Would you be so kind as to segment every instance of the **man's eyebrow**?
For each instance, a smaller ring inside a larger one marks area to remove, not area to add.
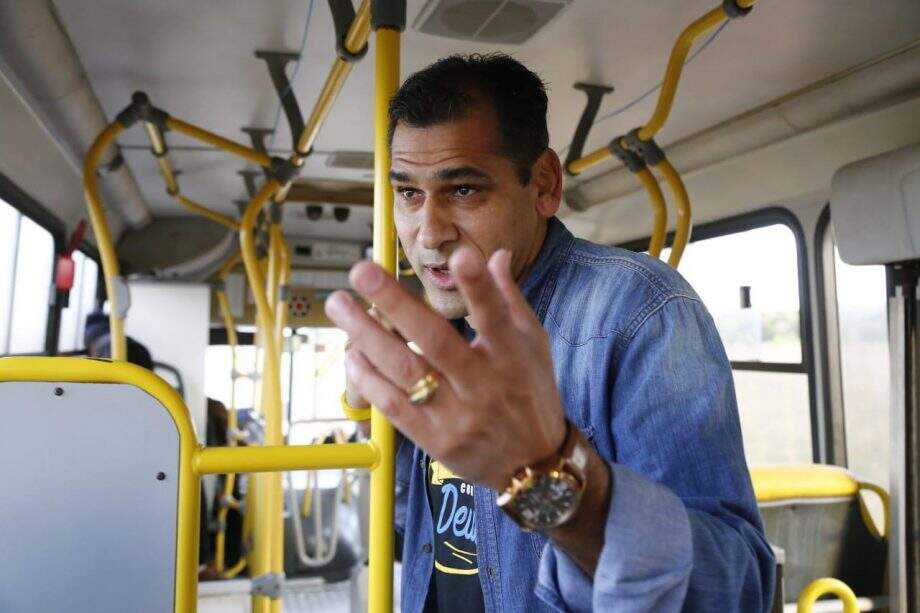
[[[389,178],[391,182],[399,182],[406,183],[411,182],[410,174],[400,171],[391,170],[389,174]]]
[[[490,175],[472,166],[458,166],[460,167],[446,168],[439,170],[434,174],[434,178],[447,181],[466,178],[491,179]]]

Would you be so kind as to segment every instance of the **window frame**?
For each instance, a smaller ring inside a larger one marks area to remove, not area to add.
[[[779,224],[789,227],[795,239],[800,313],[799,328],[801,347],[801,361],[797,363],[764,362],[756,361],[730,361],[732,370],[803,374],[807,377],[809,411],[812,445],[812,457],[815,462],[824,462],[821,426],[817,412],[817,385],[815,369],[815,350],[813,340],[813,325],[811,309],[809,263],[804,230],[797,216],[786,207],[772,206],[694,226],[688,246],[696,242]],[[619,247],[638,252],[646,252],[650,236],[616,245]],[[666,245],[673,244],[674,231],[668,233]]]
[[[51,278],[54,284],[58,256],[63,253],[66,247],[66,225],[46,208],[40,204],[15,184],[4,174],[0,172],[0,199],[26,217],[50,233],[53,243],[53,250]],[[46,326],[44,350],[37,354],[8,354],[11,355],[55,355],[57,351],[61,312],[63,308],[63,297],[60,292],[54,292],[54,300],[49,300]],[[50,298],[52,290],[50,286],[48,292]]]

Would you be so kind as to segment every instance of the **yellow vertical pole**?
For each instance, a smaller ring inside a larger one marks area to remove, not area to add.
[[[114,121],[108,125],[96,139],[85,157],[83,173],[84,194],[92,227],[102,262],[103,271],[110,312],[109,317],[110,325],[111,355],[114,360],[126,360],[126,341],[124,327],[124,321],[120,316],[120,305],[117,287],[119,272],[118,261],[110,231],[102,204],[96,171],[100,159],[124,128],[120,122]]]
[[[400,84],[400,30],[379,26],[375,31],[376,43],[375,74],[375,135],[374,140],[375,162],[373,242],[374,261],[395,276],[397,272],[397,255],[393,214],[393,192],[389,180],[391,160],[388,139],[388,103]],[[391,611],[393,599],[393,577],[395,446],[394,429],[382,412],[374,408],[371,417],[371,441],[379,451],[379,463],[371,473],[371,498],[374,502],[370,515],[369,561],[369,610],[373,612]]]
[[[258,324],[264,352],[264,372],[262,378],[262,408],[266,421],[266,445],[278,445],[282,443],[280,416],[281,403],[279,346],[275,334],[274,313],[266,291],[266,277],[271,278],[274,268],[270,262],[268,271],[264,274],[257,258],[253,231],[257,216],[268,200],[280,188],[276,180],[268,180],[246,207],[240,223],[240,242],[244,265],[256,304]],[[273,517],[275,482],[280,485],[280,479],[272,479],[273,475],[262,475],[258,480],[262,497],[260,504],[260,514],[254,525],[254,543],[252,577],[257,578],[280,571],[273,554],[277,524]],[[252,601],[253,613],[268,613],[280,610],[282,600],[254,594]]]

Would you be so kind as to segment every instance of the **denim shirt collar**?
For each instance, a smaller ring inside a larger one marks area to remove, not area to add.
[[[556,282],[558,267],[574,242],[574,237],[557,217],[553,217],[548,220],[547,232],[538,255],[521,287],[523,294],[542,322],[544,316]]]

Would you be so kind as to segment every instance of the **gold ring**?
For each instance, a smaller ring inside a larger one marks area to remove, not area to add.
[[[410,402],[414,405],[421,405],[426,403],[432,398],[439,386],[439,381],[434,372],[429,372],[411,387],[407,392]]]

